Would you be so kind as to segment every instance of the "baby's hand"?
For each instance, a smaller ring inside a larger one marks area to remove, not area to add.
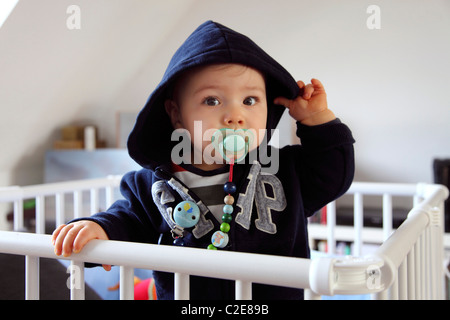
[[[332,111],[328,109],[326,94],[324,87],[320,81],[316,79],[312,79],[311,84],[305,85],[303,81],[298,81],[297,83],[300,89],[302,89],[303,93],[293,100],[288,99],[284,97],[279,97],[274,100],[274,104],[282,105],[289,109],[289,114],[296,120],[305,125],[319,125],[333,120],[336,118]]]
[[[70,256],[72,252],[77,253],[81,251],[82,249],[90,240],[95,239],[107,240],[109,239],[106,233],[101,226],[94,222],[86,220],[76,222],[66,225],[64,224],[59,226],[52,234],[52,242],[54,246],[55,255],[62,255],[66,257]],[[103,268],[107,271],[111,270],[111,265],[103,265]]]

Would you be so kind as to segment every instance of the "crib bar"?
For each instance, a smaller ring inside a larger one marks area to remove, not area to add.
[[[427,300],[431,299],[432,294],[433,282],[433,276],[431,268],[432,257],[432,253],[433,249],[431,246],[431,234],[430,227],[429,227],[425,230],[424,235],[424,244],[426,257],[425,262],[425,279],[430,279],[429,281],[425,280],[426,290],[426,298]]]
[[[39,195],[50,196],[55,194],[56,192],[69,193],[76,191],[88,190],[92,188],[103,188],[106,186],[118,186],[120,181],[121,176],[109,176],[106,178],[102,178],[83,180],[78,180],[65,182],[49,183],[45,184],[28,186],[20,187],[14,187],[16,190],[14,195],[9,197],[14,200],[31,198],[35,197]],[[0,197],[1,202],[4,198],[6,197]]]
[[[330,254],[334,254],[336,250],[336,239],[335,235],[336,221],[336,202],[334,201],[330,203],[326,206],[327,212],[327,241],[328,253]]]
[[[14,207],[13,211],[14,219],[13,227],[14,231],[19,231],[23,229],[24,227],[24,215],[23,200],[22,199],[14,201]]]
[[[353,255],[357,256],[361,256],[362,252],[362,241],[363,219],[363,195],[360,193],[355,193],[354,196],[354,229],[355,235],[354,250]]]
[[[82,207],[83,209],[82,191],[80,190],[78,190],[73,192],[74,211],[74,218],[80,218],[83,216],[83,212]]]
[[[43,196],[37,196],[35,200],[36,202],[35,220],[36,226],[36,233],[39,234],[44,234],[45,232],[45,197]]]
[[[99,212],[99,189],[95,188],[91,188],[93,189],[90,189],[90,215],[92,215],[98,212]]]
[[[39,257],[27,255],[25,257],[25,300],[39,300]]]
[[[429,234],[430,242],[430,269],[431,282],[430,287],[430,299],[435,300],[441,295],[439,293],[440,289],[439,284],[441,281],[441,274],[437,266],[439,263],[438,252],[439,248],[437,245],[437,241],[435,241],[435,235],[434,230],[430,230],[430,236]]]
[[[393,222],[392,213],[393,209],[392,208],[392,197],[390,194],[386,193],[384,194],[383,195],[383,204],[382,208],[383,216],[383,240],[385,240],[389,237],[392,232],[393,227],[392,226],[392,220]]]
[[[399,299],[398,286],[398,270],[395,275],[395,279],[389,290],[388,295],[389,293],[389,299],[392,300],[397,300]]]
[[[134,268],[130,267],[120,266],[120,287],[119,285],[120,293],[120,299],[123,300],[134,300]]]
[[[406,300],[408,299],[407,292],[408,285],[407,278],[408,273],[407,268],[407,259],[405,259],[400,266],[398,272],[398,298],[401,300]]]
[[[415,259],[414,256],[414,247],[409,253],[407,256],[407,268],[408,272],[407,277],[408,288],[407,296],[409,300],[413,300],[416,299],[415,290],[415,267],[414,263]]]
[[[60,225],[65,223],[65,198],[64,193],[58,192],[55,196],[55,210],[56,218],[55,216],[56,222],[56,227]]]
[[[235,283],[235,294],[236,300],[251,300],[252,298],[252,283],[247,281],[236,280]]]
[[[421,300],[425,300],[426,298],[426,278],[425,280],[426,272],[426,263],[425,265],[426,257],[426,253],[424,236],[422,233],[419,239],[419,243],[421,255],[420,264],[420,272],[421,270],[420,277],[420,283],[421,293],[420,291]]]
[[[431,233],[432,263],[432,268],[431,272],[433,273],[435,278],[433,282],[433,294],[432,298],[438,299],[446,296],[444,283],[443,279],[445,279],[445,273],[441,263],[444,261],[444,253],[445,251],[443,242],[445,214],[444,203],[442,202],[433,208],[434,226],[433,223],[430,229]]]
[[[421,256],[420,243],[416,243],[414,247],[414,256],[415,262],[414,260],[415,272],[415,276],[414,280],[415,286],[415,299],[419,300],[422,299],[421,292],[422,289],[421,284],[421,261],[422,257]]]
[[[105,189],[105,207],[108,208],[113,204],[114,200],[114,187],[110,186],[106,186]]]
[[[174,276],[174,299],[177,300],[189,300],[190,295],[189,276],[189,275],[176,272]]]
[[[400,196],[412,196],[416,194],[417,188],[417,184],[393,183],[388,183],[366,182],[354,182],[350,187],[346,194],[350,194],[361,193],[367,195],[382,195],[386,193],[393,195]]]

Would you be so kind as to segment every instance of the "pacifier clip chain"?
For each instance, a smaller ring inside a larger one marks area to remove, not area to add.
[[[211,238],[211,244],[207,245],[207,249],[216,250],[219,248],[225,248],[229,243],[229,238],[230,224],[232,220],[232,216],[234,209],[233,205],[235,201],[234,195],[238,189],[233,181],[233,170],[235,163],[243,159],[249,150],[250,137],[248,132],[243,136],[235,132],[224,137],[223,136],[226,130],[222,129],[217,131],[214,136],[219,137],[216,139],[212,139],[212,142],[222,141],[215,145],[224,159],[229,165],[229,175],[228,180],[224,185],[224,191],[225,193],[222,220],[219,231],[214,232]],[[179,203],[173,211],[171,222],[174,226],[172,229],[173,245],[185,246],[183,231],[186,228],[192,228],[198,223],[200,216],[200,211],[198,207],[194,202],[185,200]],[[238,153],[243,153],[240,158]],[[222,140],[218,138],[222,137]]]
[[[222,222],[220,226],[220,231],[217,231],[212,235],[211,240],[212,243],[206,248],[212,250],[216,250],[219,248],[223,248],[227,246],[229,242],[229,237],[228,233],[230,230],[230,223],[232,220],[232,215],[234,208],[233,209],[234,197],[232,196],[236,191],[236,186],[233,181],[233,173],[234,159],[232,156],[229,160],[230,169],[229,170],[229,177],[228,181],[224,185],[224,191],[226,195],[224,199],[225,204],[223,208]]]

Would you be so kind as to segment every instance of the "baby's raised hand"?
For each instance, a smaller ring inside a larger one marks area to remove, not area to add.
[[[282,105],[289,109],[289,114],[296,120],[305,125],[319,125],[333,120],[336,118],[332,111],[328,109],[326,94],[324,87],[320,81],[316,79],[311,79],[311,84],[305,85],[303,81],[298,81],[297,84],[301,90],[301,94],[293,100],[288,99],[284,97],[277,97],[274,101],[275,104]]]

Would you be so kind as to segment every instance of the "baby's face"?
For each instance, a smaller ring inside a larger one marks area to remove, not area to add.
[[[212,153],[206,148],[211,148],[211,135],[219,129],[251,129],[254,134],[254,139],[248,150],[256,148],[263,141],[267,117],[267,106],[265,82],[261,73],[249,67],[236,64],[224,64],[203,67],[187,73],[178,83],[175,89],[174,99],[166,101],[166,108],[175,129],[184,128],[190,133],[195,152],[201,152],[204,157]]]

